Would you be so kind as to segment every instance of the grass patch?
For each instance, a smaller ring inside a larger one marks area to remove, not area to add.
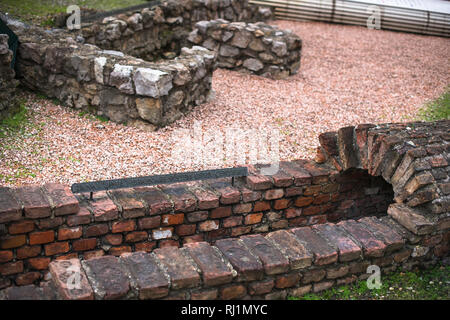
[[[450,120],[450,87],[444,94],[435,100],[427,103],[419,112],[419,116],[420,120],[430,121],[443,120]]]
[[[21,102],[18,109],[16,113],[10,115],[1,121],[0,126],[0,138],[4,138],[12,133],[21,131],[25,128],[29,121],[29,112],[24,102]]]
[[[52,26],[52,21],[50,16],[56,14],[66,12],[66,8],[70,5],[77,5],[83,8],[87,8],[105,11],[141,4],[147,2],[146,0],[0,0],[0,12],[6,12],[12,16],[27,22],[39,24],[43,26]]]
[[[358,281],[353,284],[329,289],[319,293],[310,293],[298,298],[294,297],[288,297],[289,300],[450,300],[450,266],[436,265],[435,267],[424,270],[417,270],[414,272],[406,272],[398,270],[388,275],[382,275],[381,278],[382,285],[380,289],[369,290],[365,281]]]

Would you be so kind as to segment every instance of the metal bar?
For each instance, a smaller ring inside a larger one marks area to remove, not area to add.
[[[156,175],[152,176],[118,179],[80,183],[76,183],[71,186],[72,193],[90,192],[92,197],[92,192],[97,191],[144,186],[182,182],[230,177],[232,177],[234,183],[234,177],[239,177],[248,176],[248,167],[237,167],[235,168],[216,169],[192,172],[184,172],[172,174]]]

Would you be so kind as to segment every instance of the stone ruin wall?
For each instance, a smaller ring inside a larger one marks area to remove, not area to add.
[[[8,42],[9,37],[5,34],[0,34],[0,120],[1,120],[11,113],[14,112],[17,106],[17,102],[15,98],[15,90],[19,82],[13,78],[15,78],[15,71],[11,65],[13,57],[13,52],[9,49]]]
[[[334,133],[320,135],[321,146],[316,161],[299,160],[281,163],[279,172],[271,176],[261,175],[257,166],[249,166],[250,175],[232,185],[225,179],[94,193],[93,200],[86,194],[71,194],[69,187],[53,184],[15,189],[0,188],[0,224],[3,234],[0,243],[0,272],[4,286],[17,285],[0,293],[6,300],[19,296],[30,297],[42,294],[48,298],[144,299],[155,298],[198,299],[262,298],[273,299],[319,291],[367,277],[366,269],[369,264],[377,264],[385,274],[399,267],[408,270],[415,266],[429,266],[447,256],[450,251],[450,185],[449,120],[427,123],[365,125],[343,128]],[[70,292],[62,281],[71,266],[79,266],[86,281],[82,291]],[[109,272],[121,275],[120,286],[110,286]]]

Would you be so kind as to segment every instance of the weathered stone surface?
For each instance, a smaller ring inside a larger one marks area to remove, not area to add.
[[[289,270],[289,261],[286,257],[282,255],[281,251],[276,247],[269,241],[260,235],[248,235],[240,238],[247,247],[260,259],[263,264],[265,272],[269,275],[282,273]]]
[[[93,289],[96,299],[104,299],[108,300],[113,299],[118,299],[126,297],[130,289],[130,283],[125,269],[119,262],[119,258],[112,256],[104,256],[102,257],[98,257],[82,261],[82,265]]]
[[[44,185],[44,191],[48,194],[53,213],[57,216],[61,215],[76,214],[79,210],[79,203],[71,191],[69,186],[58,184],[53,183]]]
[[[365,226],[376,236],[386,244],[386,250],[389,252],[396,250],[402,247],[404,243],[404,239],[395,231],[395,229],[386,224],[382,223],[381,221],[374,217],[366,217],[359,220],[359,222]]]
[[[166,269],[170,277],[171,281],[171,288],[178,289],[194,287],[200,283],[200,277],[198,273],[192,264],[187,257],[183,254],[181,249],[174,247],[157,248],[154,252]]]
[[[164,274],[163,270],[158,265],[153,255],[142,252],[137,252],[135,253],[125,253],[120,257],[120,261],[125,267],[129,275],[132,289],[137,291],[139,299],[144,300],[161,298],[168,295],[169,291],[169,281]]]
[[[243,244],[240,240],[236,239],[224,239],[222,240],[218,240],[215,244],[217,247],[230,262],[235,270],[237,271],[240,278],[247,281],[258,280],[262,279],[263,275],[263,266],[259,260],[249,252],[249,251]]]
[[[163,112],[161,103],[160,99],[146,98],[137,98],[136,101],[136,107],[140,117],[143,119],[148,121],[153,124],[158,124],[161,120]]]
[[[361,248],[352,240],[342,232],[339,228],[334,225],[327,223],[329,224],[316,225],[311,228],[325,239],[327,239],[329,244],[335,247],[339,252],[339,261],[344,262],[349,261],[357,259],[361,256]]]
[[[15,190],[15,195],[22,204],[24,209],[25,216],[31,218],[40,218],[49,217],[51,214],[51,207],[46,197],[39,186],[27,186]]]
[[[72,260],[53,261],[49,266],[49,270],[52,276],[52,281],[54,282],[60,296],[64,300],[94,300],[94,293],[91,287],[84,271],[81,267],[81,262],[77,259],[70,259]]]
[[[364,256],[369,257],[379,257],[383,256],[386,245],[381,241],[376,238],[364,225],[357,222],[353,220],[348,220],[337,223],[339,224],[336,225],[340,226],[347,231],[349,235],[353,238],[360,244],[363,249]]]
[[[187,250],[195,262],[199,267],[201,271],[204,284],[208,286],[214,286],[223,284],[231,282],[233,278],[233,273],[224,261],[218,252],[210,245],[204,242],[198,242],[194,243],[186,244],[185,246]]]
[[[308,251],[314,255],[314,264],[320,265],[324,265],[333,263],[338,260],[338,252],[331,246],[327,242],[327,241],[312,231],[312,229],[308,227],[302,227],[300,228],[291,229],[291,231],[295,236],[308,250]]]
[[[16,199],[13,195],[10,188],[0,187],[0,223],[3,223],[21,219],[22,215],[22,206]]]
[[[422,214],[413,209],[401,204],[392,204],[388,209],[388,214],[392,217],[398,222],[406,228],[412,232],[418,235],[422,235],[427,234],[433,231],[434,227],[433,223],[430,221]]]
[[[265,237],[274,243],[277,247],[283,254],[283,255],[289,259],[290,268],[294,270],[304,268],[309,266],[312,264],[313,256],[306,248],[303,244],[299,242],[295,236],[291,233],[284,230],[272,232]]]

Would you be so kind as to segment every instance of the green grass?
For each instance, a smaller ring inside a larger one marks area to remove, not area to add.
[[[450,87],[444,94],[435,100],[428,103],[419,111],[419,119],[427,121],[446,120],[444,119],[450,120]]]
[[[367,286],[366,281],[358,281],[353,284],[334,288],[317,293],[310,293],[298,298],[294,297],[288,297],[289,300],[450,300],[450,266],[442,266],[438,265],[434,267],[426,270],[416,270],[413,272],[407,272],[397,271],[390,274],[381,276],[381,281],[382,285],[380,289],[376,289],[370,290]]]
[[[24,21],[39,24],[43,26],[51,26],[52,22],[51,15],[66,12],[66,8],[70,5],[79,5],[80,7],[100,10],[105,11],[141,4],[146,2],[146,0],[0,0],[0,11],[9,13],[12,16],[20,19]]]
[[[15,133],[23,130],[23,129],[27,124],[29,120],[29,114],[28,110],[25,105],[25,103],[21,102],[17,111],[17,112],[8,116],[0,122],[0,138],[4,138],[12,133]]]

